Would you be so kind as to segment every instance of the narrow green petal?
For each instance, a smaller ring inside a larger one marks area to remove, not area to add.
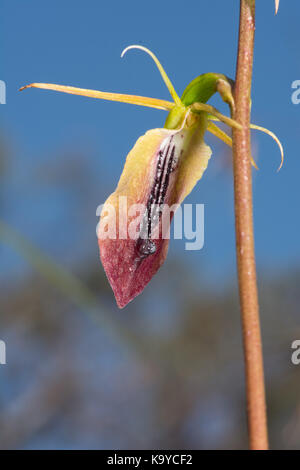
[[[221,140],[226,144],[231,147],[232,147],[232,138],[225,132],[212,122],[208,120],[208,123],[207,130],[213,134],[215,136]],[[258,169],[258,167],[251,154],[251,163],[254,168]]]
[[[202,103],[197,102],[190,106],[191,111],[197,113],[205,112],[209,115],[208,117],[212,116],[218,120],[223,122],[233,128],[240,130],[242,129],[242,125],[235,120],[226,116],[221,113],[215,108],[213,106]]]
[[[24,90],[28,88],[37,88],[50,90],[83,96],[111,101],[114,101],[132,104],[148,107],[165,110],[169,111],[173,109],[174,105],[173,103],[168,101],[159,99],[140,96],[123,94],[106,92],[95,90],[86,89],[69,86],[60,85],[45,83],[33,83],[22,87],[19,91]]]
[[[281,162],[277,170],[278,172],[282,168],[284,159],[284,152],[283,147],[279,139],[276,135],[276,134],[269,130],[263,127],[252,124],[250,124],[250,128],[253,129],[258,130],[270,136],[277,144],[279,148],[281,156]]]
[[[147,48],[139,45],[133,45],[126,47],[122,52],[121,57],[123,57],[128,50],[133,49],[139,49],[147,53],[154,61],[167,87],[174,101],[178,106],[182,105],[182,103],[172,83],[161,64],[157,58],[154,53]]]

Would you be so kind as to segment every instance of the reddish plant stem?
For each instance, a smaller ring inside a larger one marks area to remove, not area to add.
[[[246,381],[249,445],[250,449],[268,449],[268,443],[265,394],[262,348],[260,326],[254,245],[252,191],[252,172],[250,158],[251,152],[250,129],[250,104],[252,73],[255,23],[255,0],[240,0],[240,23],[235,92],[235,108],[232,113],[236,120],[243,125],[243,130],[233,130],[234,190],[237,264],[241,315],[242,320]]]

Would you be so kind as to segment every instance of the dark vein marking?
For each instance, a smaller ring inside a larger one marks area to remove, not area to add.
[[[164,203],[169,185],[171,173],[176,169],[177,164],[177,160],[175,157],[175,144],[172,145],[173,135],[169,141],[168,145],[159,151],[156,167],[154,182],[149,195],[146,207],[146,210],[141,223],[140,234],[136,244],[136,250],[141,260],[142,259],[147,257],[156,252],[156,244],[151,239],[152,232],[159,222],[161,217],[161,208]]]

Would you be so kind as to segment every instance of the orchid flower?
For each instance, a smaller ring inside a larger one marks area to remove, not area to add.
[[[66,86],[42,83],[33,83],[22,88],[33,87],[144,106],[169,111],[164,127],[150,130],[139,138],[127,157],[123,171],[116,189],[109,197],[103,206],[97,231],[101,258],[105,271],[114,293],[118,306],[122,308],[141,292],[164,262],[168,251],[169,239],[163,235],[162,221],[166,207],[177,207],[192,190],[205,171],[212,153],[211,149],[204,141],[204,132],[209,131],[228,145],[232,145],[231,137],[214,123],[219,120],[232,128],[242,129],[241,125],[233,119],[222,114],[216,109],[206,103],[214,93],[219,92],[223,100],[234,110],[234,101],[232,91],[233,81],[221,74],[211,73],[202,74],[188,85],[180,98],[157,57],[145,47],[134,45],[126,48],[122,53],[121,58],[130,49],[139,49],[147,53],[154,61],[169,91],[173,101],[137,96],[103,92]],[[265,132],[275,139],[281,151],[281,165],[283,160],[283,150],[280,142],[273,133],[259,126],[251,125],[251,127]],[[130,207],[139,207],[138,213],[130,213]],[[109,233],[107,227],[115,225],[114,233]],[[168,212],[169,222],[174,212]],[[251,157],[252,165],[256,165]]]

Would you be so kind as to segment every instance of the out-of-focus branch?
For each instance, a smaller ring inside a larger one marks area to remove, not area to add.
[[[155,353],[152,349],[151,345],[147,342],[146,338],[140,339],[138,335],[121,323],[117,319],[113,314],[106,314],[96,295],[75,276],[71,273],[55,262],[48,256],[42,252],[14,229],[4,222],[0,220],[0,241],[10,245],[24,256],[35,269],[40,273],[53,285],[76,305],[80,309],[90,314],[94,320],[102,327],[104,327],[106,332],[120,337],[122,341],[128,344],[139,352],[139,354],[149,358],[153,357]]]

